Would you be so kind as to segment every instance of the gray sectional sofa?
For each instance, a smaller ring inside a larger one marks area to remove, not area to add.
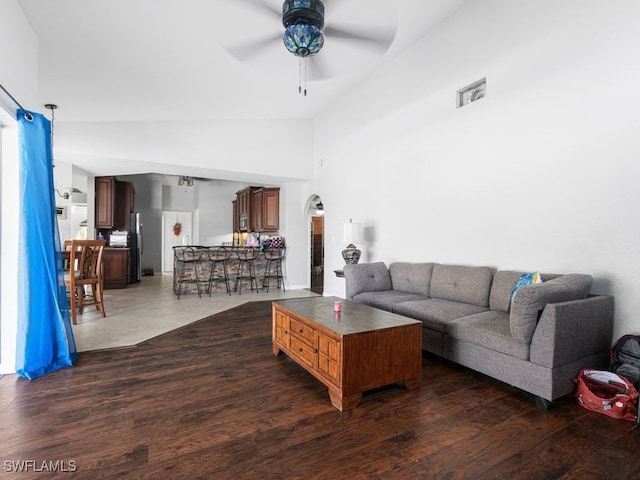
[[[584,274],[541,274],[543,283],[519,287],[511,302],[512,291],[524,272],[496,271],[489,267],[478,267],[432,263],[391,263],[388,268],[383,262],[344,265],[347,299],[423,321],[423,349],[456,363],[478,371],[537,396],[537,405],[545,410],[556,399],[573,392],[574,386],[571,379],[576,377],[581,368],[606,368],[613,329],[613,297],[604,295],[591,295],[592,277]]]

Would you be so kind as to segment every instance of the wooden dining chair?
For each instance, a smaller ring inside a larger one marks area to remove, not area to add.
[[[68,290],[73,324],[77,324],[77,311],[81,314],[86,306],[95,306],[100,312],[102,317],[106,317],[103,299],[103,254],[106,240],[72,240],[70,250],[69,273],[66,281]]]
[[[63,267],[64,271],[69,270],[70,254],[72,242],[72,240],[64,240],[62,249],[63,263]]]

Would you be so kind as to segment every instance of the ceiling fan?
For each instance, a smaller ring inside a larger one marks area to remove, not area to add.
[[[280,10],[273,5],[274,1],[256,0],[235,0],[235,5],[243,5],[277,18],[281,21],[285,31],[279,30],[253,41],[235,45],[226,49],[241,61],[250,61],[252,57],[258,56],[272,47],[279,46],[299,58],[300,77],[299,92],[302,93],[302,69],[304,64],[305,82],[304,94],[306,94],[307,59],[310,63],[310,79],[320,79],[327,78],[344,72],[330,71],[330,59],[322,55],[316,56],[327,42],[344,45],[356,46],[360,49],[370,49],[381,55],[387,50],[395,36],[395,29],[385,25],[370,25],[356,24],[339,26],[334,22],[325,23],[325,3],[332,12],[355,0],[284,0]]]

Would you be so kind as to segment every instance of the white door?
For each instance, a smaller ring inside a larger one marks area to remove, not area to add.
[[[163,273],[172,273],[174,260],[173,247],[193,243],[192,212],[165,211],[162,215],[162,249],[163,253],[162,262],[162,269]]]

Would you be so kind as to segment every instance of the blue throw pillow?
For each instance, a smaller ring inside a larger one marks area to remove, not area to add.
[[[512,303],[514,299],[515,295],[519,288],[523,286],[536,284],[543,283],[540,275],[537,271],[532,273],[522,275],[514,287],[511,295],[510,302]]]

